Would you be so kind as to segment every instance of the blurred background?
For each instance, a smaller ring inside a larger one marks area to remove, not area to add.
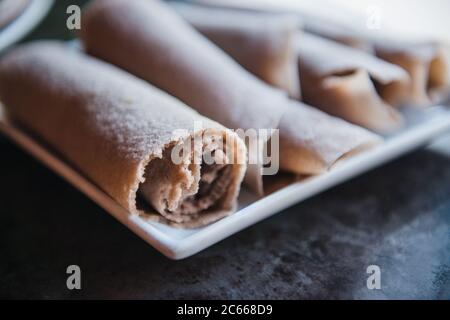
[[[330,19],[336,18],[354,26],[355,29],[362,29],[367,28],[367,21],[371,19],[379,20],[380,24],[379,27],[372,29],[375,33],[379,30],[394,32],[406,37],[419,38],[434,38],[440,40],[450,41],[450,21],[448,18],[448,12],[450,12],[450,1],[446,0],[432,0],[428,1],[424,0],[318,0],[314,1],[302,0],[248,0],[244,1],[234,0],[195,0],[190,2],[215,3],[231,3],[238,6],[257,6],[277,8],[282,8],[288,10],[294,10],[299,9],[305,12],[309,12]]]
[[[326,17],[336,17],[340,19],[344,16],[347,22],[352,24],[357,28],[365,28],[367,21],[371,16],[379,14],[380,29],[387,29],[408,37],[430,37],[450,42],[450,20],[448,16],[450,9],[450,1],[446,0],[329,0],[317,0],[313,1],[301,0],[248,0],[244,1],[234,0],[195,0],[189,2],[216,3],[228,3],[237,5],[271,7],[275,7],[290,10],[300,9],[304,11],[309,11],[320,14]],[[28,38],[29,39],[42,35],[52,38],[61,38],[65,39],[73,37],[71,32],[64,28],[66,17],[65,12],[67,7],[72,4],[83,6],[88,0],[57,0],[45,23],[41,24]],[[345,17],[345,13],[351,14]]]

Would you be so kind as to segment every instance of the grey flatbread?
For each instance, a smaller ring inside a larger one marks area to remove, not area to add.
[[[279,129],[280,143],[280,164],[291,172],[302,174],[316,174],[328,170],[336,160],[354,149],[359,149],[362,144],[372,145],[379,140],[378,136],[343,121],[338,121],[322,112],[308,108],[273,89],[252,75],[191,27],[162,2],[139,0],[128,1],[114,0],[95,0],[83,13],[85,28],[81,30],[81,38],[87,51],[92,54],[117,65],[157,86],[180,99],[204,115],[233,129]],[[246,177],[247,184],[260,195],[264,190],[261,174],[258,170],[248,170],[252,175]],[[340,139],[333,144],[333,137],[339,132],[345,133],[348,139]],[[316,120],[324,125],[316,125]]]
[[[295,36],[300,26],[299,21],[296,16],[285,14],[258,13],[207,6],[203,6],[178,2],[172,2],[170,6],[201,33],[231,56],[245,68],[266,82],[287,92],[294,98],[300,98],[299,78],[296,66],[297,62],[295,50]]]
[[[299,33],[297,39],[297,46],[300,80],[303,93],[303,100],[307,103],[318,107],[326,112],[367,128],[384,133],[397,130],[403,123],[402,115],[395,107],[401,105],[408,99],[410,79],[407,73],[401,68],[377,58],[363,51],[354,49],[335,42],[306,33]]]
[[[171,96],[137,78],[115,67],[83,54],[69,50],[64,44],[53,42],[37,42],[14,49],[0,60],[0,99],[4,105],[9,119],[28,130],[48,145],[132,214],[138,214],[179,227],[195,227],[207,224],[233,213],[246,166],[244,142],[233,133],[221,125],[202,116]],[[200,122],[203,128],[195,129],[195,122]],[[204,160],[206,155],[210,155],[209,161]]]
[[[338,162],[365,151],[378,145],[382,141],[380,137],[359,126],[351,124],[341,119],[329,115],[317,109],[300,102],[294,100],[290,100],[279,125],[280,143],[280,166],[283,170],[292,172],[302,175],[321,174],[333,168]]]
[[[375,54],[382,59],[399,66],[406,70],[410,76],[411,80],[409,100],[408,102],[417,106],[427,106],[446,101],[450,96],[450,48],[441,43],[432,41],[424,42],[406,42],[399,39],[395,40],[389,39],[376,39],[374,43]]]
[[[447,100],[450,96],[450,45],[432,39],[428,40],[407,40],[387,31],[380,35],[355,29],[351,24],[345,22],[352,18],[347,15],[340,18],[327,19],[322,16],[299,12],[302,19],[305,30],[325,38],[365,51],[391,63],[399,66],[407,71],[411,79],[409,88],[407,104],[415,106],[427,106]]]
[[[301,20],[304,31],[338,42],[351,47],[365,51],[391,63],[404,68],[411,77],[407,105],[423,107],[447,101],[450,97],[450,44],[430,38],[414,40],[404,38],[384,27],[379,33],[367,28],[368,21],[350,11],[329,2],[317,11],[318,5],[304,5],[294,6],[289,12],[297,15]],[[275,12],[280,13],[287,11],[280,6],[266,4],[257,4],[243,1],[213,0],[197,0],[197,2],[225,8],[231,8],[257,12]]]

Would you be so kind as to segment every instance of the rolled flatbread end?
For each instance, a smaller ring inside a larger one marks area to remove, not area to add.
[[[202,116],[171,96],[135,77],[108,64],[69,49],[62,44],[51,42],[37,42],[14,49],[0,60],[0,99],[5,106],[8,119],[29,131],[109,195],[132,214],[138,214],[179,227],[195,227],[210,223],[234,212],[236,200],[246,167],[245,158],[246,146],[238,136],[217,123]],[[202,127],[196,129],[195,122],[200,122]],[[204,162],[207,154],[212,161]],[[182,151],[173,153],[174,148]]]

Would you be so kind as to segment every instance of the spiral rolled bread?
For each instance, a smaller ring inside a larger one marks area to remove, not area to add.
[[[246,148],[241,139],[221,125],[200,115],[178,100],[125,72],[98,60],[68,49],[63,44],[52,42],[37,42],[14,49],[0,60],[0,99],[5,108],[8,120],[30,132],[102,189],[132,214],[139,214],[180,227],[194,227],[210,223],[233,212],[246,167]]]

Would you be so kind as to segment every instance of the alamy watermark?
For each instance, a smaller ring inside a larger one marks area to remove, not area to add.
[[[377,265],[369,265],[366,269],[366,273],[371,275],[367,278],[366,285],[369,290],[380,289],[381,289],[381,270],[379,266]]]
[[[77,5],[69,5],[66,10],[66,13],[69,14],[69,15],[66,21],[66,27],[70,30],[80,30],[81,28],[81,8]]]
[[[382,11],[381,7],[374,5],[372,5],[367,7],[366,12],[367,15],[366,24],[367,29],[372,30],[379,30],[381,29],[382,21]]]
[[[69,274],[69,275],[66,281],[66,285],[69,290],[81,290],[81,268],[77,265],[69,265],[66,270],[66,273]]]
[[[194,121],[193,132],[203,132],[199,135],[197,134],[193,135],[193,139],[186,139],[174,146],[171,152],[171,160],[175,165],[184,164],[188,158],[194,164],[241,164],[258,165],[260,168],[260,175],[273,175],[277,173],[279,169],[279,129],[245,129],[227,130],[224,137],[218,137],[217,129],[204,129],[202,121]],[[247,155],[236,152],[236,135],[245,142],[248,151]],[[189,136],[189,130],[185,129],[178,129],[173,132],[172,139],[176,141],[179,136]],[[193,157],[191,156],[200,150],[202,153],[201,157]],[[210,148],[204,148],[208,146],[214,146]]]

